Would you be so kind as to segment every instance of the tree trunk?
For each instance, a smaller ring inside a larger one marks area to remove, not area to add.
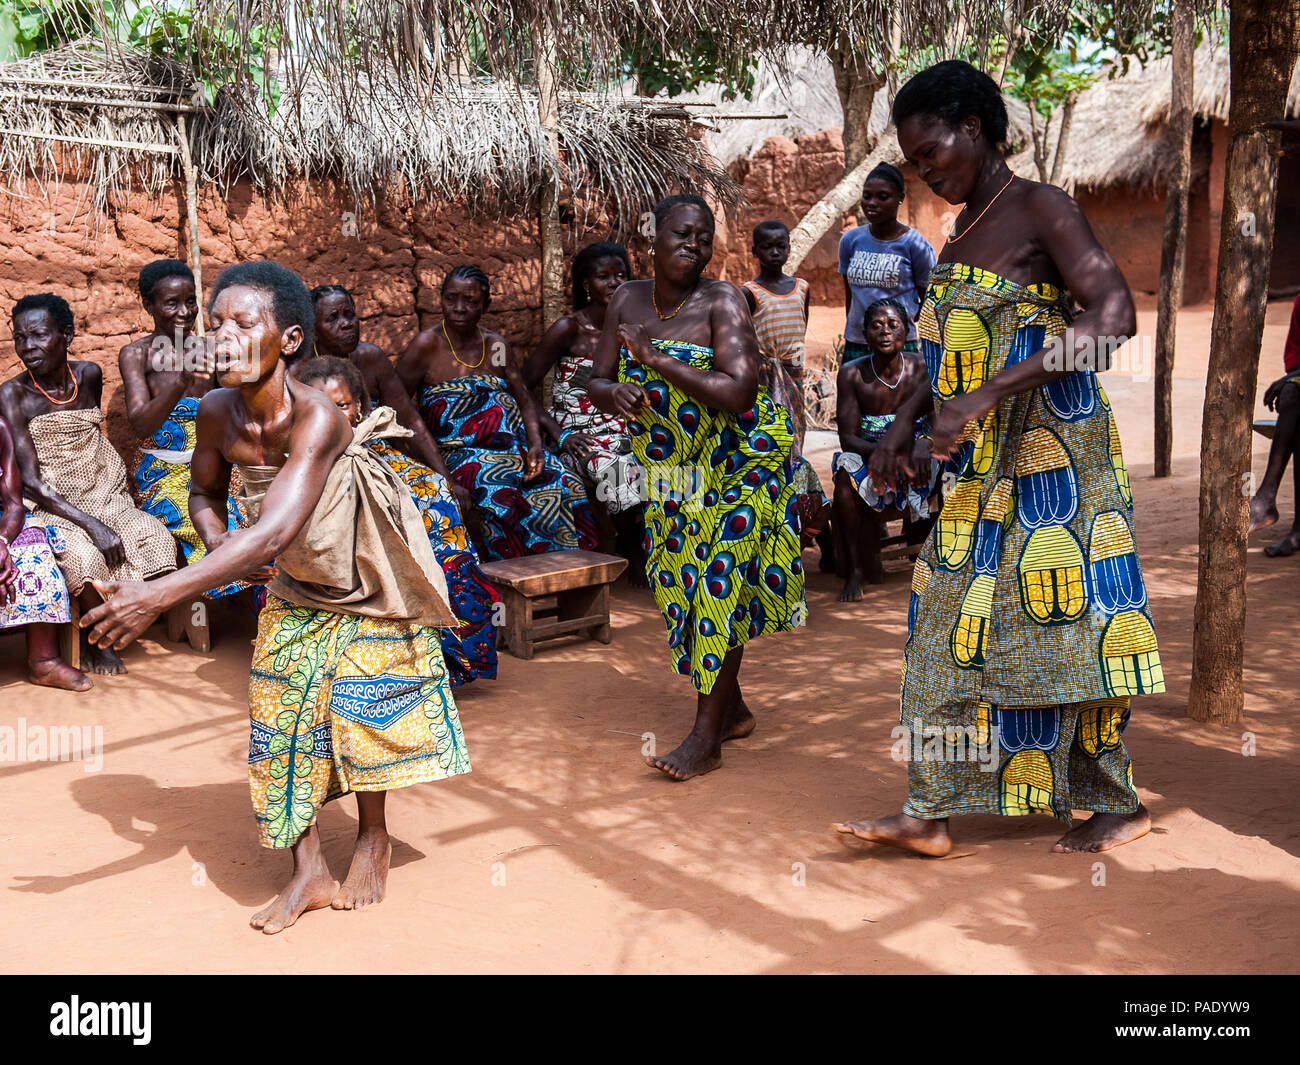
[[[1066,151],[1068,146],[1073,113],[1077,101],[1078,91],[1069,92],[1061,108],[1061,118],[1049,182],[1054,185],[1059,184],[1060,175],[1062,170]]]
[[[868,173],[889,154],[887,136],[853,169],[846,172],[843,178],[817,203],[812,206],[790,233],[790,254],[785,267],[787,272],[793,274],[818,241],[850,210],[860,201],[862,186]]]
[[[1199,516],[1199,558],[1189,713],[1196,720],[1233,724],[1241,721],[1247,564],[1247,514],[1251,485],[1251,429],[1270,267],[1277,170],[1277,136],[1260,128],[1262,122],[1283,118],[1289,85],[1300,49],[1300,4],[1293,0],[1234,0],[1230,8],[1230,105],[1225,183],[1211,342],[1201,436]]]
[[[194,275],[195,294],[200,308],[204,306],[201,259],[197,212],[197,171],[191,153],[185,114],[177,112],[176,120],[180,153],[186,188],[187,250],[191,269]],[[204,314],[198,313],[195,323],[195,333],[201,337],[205,336]]]
[[[846,37],[842,35],[836,46],[828,50],[843,115],[842,124],[846,171],[853,170],[867,155],[870,149],[869,125],[875,94],[885,81],[885,72],[871,69],[866,56],[860,52],[855,53]]]
[[[539,218],[539,236],[541,248],[541,282],[543,329],[548,329],[564,312],[564,298],[563,236],[558,214],[558,180],[554,175],[544,179],[541,191]],[[559,111],[556,78],[556,56],[555,43],[548,30],[539,23],[535,28],[537,46],[535,64],[539,98],[539,119],[545,138],[549,155],[558,163],[560,155],[558,127]]]
[[[1040,117],[1033,101],[1029,101],[1029,117],[1032,142],[1032,154],[1040,182],[1046,183],[1048,179],[1046,138],[1048,129],[1050,125],[1050,118],[1044,121],[1044,127],[1040,132],[1039,125]]]
[[[1193,122],[1192,104],[1194,69],[1193,13],[1192,0],[1175,0],[1172,13],[1173,48],[1172,87],[1168,134],[1174,153],[1174,167],[1167,186],[1155,348],[1154,383],[1154,477],[1163,478],[1171,475],[1172,431],[1172,373],[1174,364],[1177,315],[1182,303],[1184,287]]]

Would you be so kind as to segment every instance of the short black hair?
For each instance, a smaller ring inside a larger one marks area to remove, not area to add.
[[[864,186],[874,179],[882,180],[894,186],[902,199],[905,192],[905,183],[903,174],[898,168],[886,162],[882,162],[876,165],[869,173],[864,181]]]
[[[326,285],[319,285],[309,290],[313,306],[327,296],[336,295],[344,295],[355,304],[355,299],[350,290],[340,284],[328,284]]]
[[[910,329],[911,319],[909,313],[899,300],[893,297],[883,297],[874,301],[865,308],[862,321],[862,327],[864,335],[869,324],[874,314],[883,309],[888,308],[896,311],[901,320],[904,330]]]
[[[453,281],[473,281],[477,283],[482,291],[485,309],[491,302],[490,281],[485,272],[475,264],[460,264],[455,267],[445,276],[440,289],[440,293],[444,293],[449,283]]]
[[[588,306],[591,301],[587,291],[586,283],[597,262],[605,258],[619,258],[623,263],[627,278],[631,278],[632,270],[628,254],[624,246],[611,242],[603,241],[590,244],[581,249],[575,257],[571,269],[573,309],[578,310]]]
[[[166,278],[175,277],[185,278],[194,284],[195,279],[192,270],[185,262],[175,259],[161,259],[148,263],[140,272],[138,279],[138,288],[141,298],[146,301],[152,301],[157,284]]]
[[[61,297],[52,293],[40,293],[22,296],[13,306],[11,318],[15,318],[21,313],[34,310],[46,310],[51,316],[60,330],[75,329],[75,319],[69,304]]]
[[[663,225],[672,211],[678,207],[688,205],[696,207],[703,210],[707,216],[711,227],[716,225],[713,212],[706,201],[697,194],[687,193],[680,193],[663,198],[656,205],[653,210],[656,227]]]
[[[751,240],[756,243],[759,238],[760,233],[784,233],[788,238],[789,234],[789,229],[786,224],[778,220],[769,219],[759,223],[753,228]]]
[[[897,128],[907,118],[917,115],[933,116],[952,126],[958,125],[963,118],[973,115],[980,119],[982,136],[994,147],[1002,147],[1006,142],[1008,127],[1007,110],[1000,91],[993,79],[970,64],[959,60],[948,60],[934,65],[913,76],[897,93],[892,108],[892,121]]]
[[[264,260],[232,265],[224,269],[213,286],[208,305],[209,314],[217,298],[225,289],[235,286],[247,286],[269,292],[272,297],[272,312],[277,328],[283,331],[296,324],[303,330],[303,342],[292,358],[286,357],[286,362],[294,362],[314,349],[314,305],[305,284],[297,273],[275,261]]]
[[[369,396],[359,369],[352,361],[332,356],[318,356],[296,361],[292,374],[301,383],[309,385],[334,379],[341,379],[349,391],[360,403],[363,410],[369,407]]]

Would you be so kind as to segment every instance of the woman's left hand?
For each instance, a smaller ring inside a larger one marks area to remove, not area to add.
[[[651,368],[659,358],[660,353],[653,345],[644,325],[637,323],[624,323],[619,326],[619,336],[625,347],[637,362]]]
[[[957,447],[957,441],[966,425],[981,418],[996,405],[996,400],[982,387],[946,402],[934,421],[931,433],[933,454],[936,458],[945,459],[951,457]]]

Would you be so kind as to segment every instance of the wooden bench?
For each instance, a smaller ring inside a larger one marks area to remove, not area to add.
[[[535,641],[585,631],[587,636],[606,644],[611,643],[610,608],[610,585],[626,568],[627,560],[621,557],[580,550],[567,550],[481,564],[482,573],[501,591],[505,622],[498,630],[498,645],[521,659],[533,659]]]

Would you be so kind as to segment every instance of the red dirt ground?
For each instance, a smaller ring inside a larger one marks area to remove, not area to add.
[[[500,681],[473,686],[459,697],[474,773],[393,793],[389,817],[396,841],[388,901],[363,913],[314,912],[276,938],[254,933],[245,922],[287,878],[289,857],[257,848],[244,773],[249,623],[229,618],[209,655],[162,643],[158,628],[126,654],[130,676],[102,679],[83,697],[23,684],[21,638],[0,639],[0,725],[102,725],[103,770],[43,761],[0,765],[3,969],[11,972],[322,972],[1297,972],[1296,914],[1300,877],[1296,703],[1297,559],[1269,560],[1259,550],[1277,531],[1251,538],[1246,724],[1230,729],[1201,726],[1185,717],[1196,570],[1197,447],[1210,314],[1194,307],[1180,316],[1174,477],[1159,485],[1151,479],[1150,383],[1106,375],[1133,479],[1138,536],[1170,692],[1137,701],[1128,734],[1138,787],[1155,820],[1150,837],[1099,857],[1049,853],[1061,829],[1048,818],[969,817],[954,824],[958,846],[946,861],[848,854],[829,838],[830,821],[896,810],[905,792],[905,769],[890,759],[908,583],[897,573],[858,604],[837,604],[834,578],[810,574],[808,629],[751,644],[741,677],[760,729],[727,749],[722,771],[675,785],[640,763],[643,732],[671,744],[689,726],[693,698],[687,681],[668,676],[661,620],[647,593],[617,588],[614,644],[555,642],[529,663],[503,656]],[[356,807],[346,798],[321,815],[326,854],[338,876],[345,872]],[[1259,389],[1278,374],[1288,304],[1271,305]],[[827,344],[839,329],[836,312],[816,312],[812,341]],[[834,437],[812,441],[815,461],[826,476]],[[1294,506],[1289,478],[1279,501],[1286,523]],[[1254,734],[1255,756],[1242,756],[1243,732]],[[1255,473],[1263,469],[1266,441],[1256,440]]]

